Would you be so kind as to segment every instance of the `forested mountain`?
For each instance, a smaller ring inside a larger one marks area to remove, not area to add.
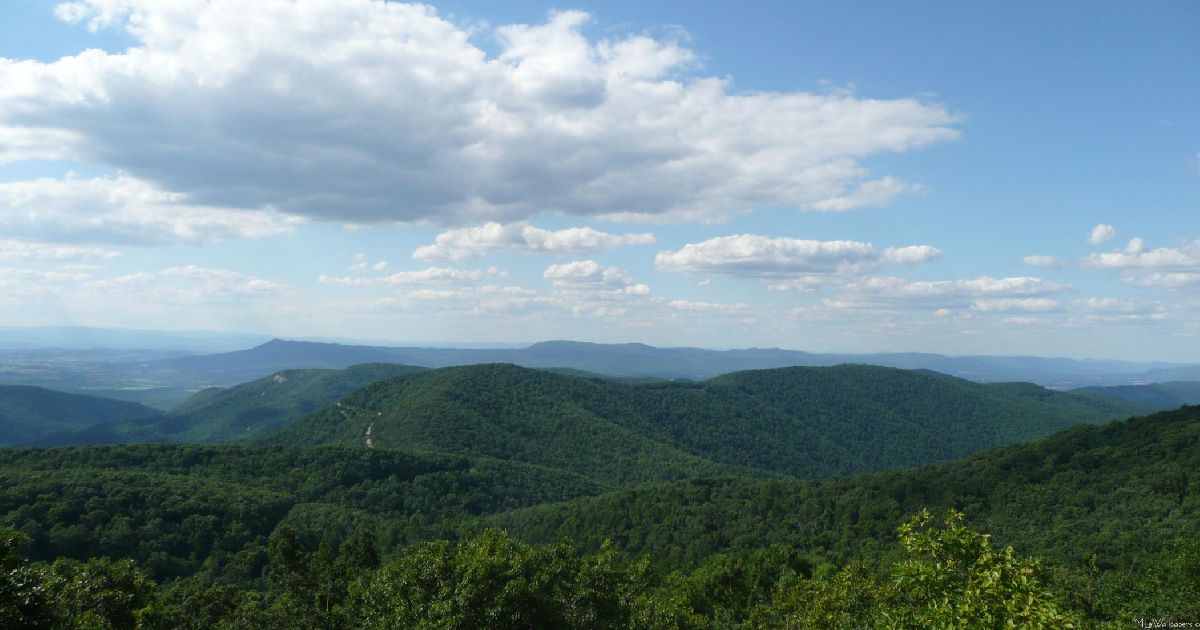
[[[259,439],[262,443],[364,445],[380,448],[415,448],[495,457],[575,471],[612,484],[713,474],[712,463],[804,477],[847,475],[959,458],[997,445],[1035,438],[1076,424],[1120,418],[1151,407],[1047,390],[1031,384],[978,384],[938,374],[858,365],[739,372],[700,383],[621,383],[503,365],[479,365],[441,369],[373,384]]]
[[[1096,395],[1112,399],[1160,406],[1170,408],[1179,406],[1200,404],[1200,382],[1166,382],[1141,385],[1130,385],[1080,388],[1072,391],[1076,393]]]
[[[135,559],[154,579],[196,575],[246,582],[259,579],[264,562],[266,537],[278,526],[285,523],[312,545],[324,534],[340,539],[359,526],[369,526],[386,549],[432,537],[453,536],[465,517],[599,493],[603,487],[575,474],[516,463],[439,454],[337,448],[129,445],[58,449],[0,449],[0,525],[14,526],[32,539],[27,551],[34,559],[109,557]]]
[[[735,473],[741,463],[718,464],[636,431],[620,419],[630,395],[639,391],[638,386],[503,365],[481,365],[440,369],[372,384],[302,419],[258,439],[259,443],[328,444],[441,451],[500,458],[573,471],[609,485],[627,485],[646,481],[688,478]]]
[[[1200,408],[1194,406],[1100,426],[1079,426],[1029,444],[1005,446],[953,463],[844,479],[805,481],[793,479],[714,479],[652,485],[554,505],[538,506],[488,518],[487,523],[510,531],[531,542],[551,542],[566,536],[585,549],[597,549],[606,538],[633,557],[645,553],[670,566],[694,566],[712,554],[732,549],[750,549],[780,543],[799,549],[823,549],[842,562],[890,546],[897,523],[918,510],[954,508],[969,514],[974,525],[992,534],[998,542],[1066,564],[1086,564],[1093,554],[1103,566],[1131,570],[1177,538],[1188,538],[1200,526]]]
[[[1024,619],[1033,627],[1126,627],[1138,616],[1196,613],[1194,576],[1200,568],[1200,551],[1190,533],[1200,528],[1200,505],[1193,490],[1200,481],[1200,408],[1190,407],[1123,422],[1071,429],[1031,444],[1002,447],[959,462],[847,479],[816,480],[729,478],[657,484],[596,496],[603,488],[576,474],[487,459],[334,447],[132,446],[0,451],[0,522],[33,539],[21,552],[36,559],[61,558],[43,568],[21,564],[19,539],[0,528],[0,556],[13,582],[0,592],[0,614],[100,614],[149,627],[276,627],[469,626],[501,613],[503,626],[520,627],[555,622],[562,627],[721,628],[804,627],[823,619],[845,628],[872,618],[882,627],[918,628],[949,619]],[[924,509],[961,508],[972,526],[994,535],[995,544],[962,527],[953,512],[943,528],[918,515]],[[555,541],[566,534],[587,556],[562,545],[530,548],[482,527],[501,526],[526,541]],[[418,539],[465,536],[464,543],[423,542],[382,565],[378,553]],[[158,593],[140,572],[156,578],[191,575]],[[131,566],[96,558],[102,555],[135,559]],[[1049,566],[1022,559],[1026,553],[1045,556]],[[10,595],[23,603],[24,608],[4,608]],[[39,596],[70,592],[42,605]],[[77,566],[63,556],[89,560]]]
[[[160,411],[137,403],[56,391],[38,387],[0,385],[0,445],[15,445],[35,443],[48,436],[97,424],[104,425],[123,421],[150,418],[160,415]]]
[[[43,440],[42,445],[50,443],[80,445],[89,444],[154,442],[207,443],[235,441],[250,438],[299,418],[326,403],[336,400],[361,387],[380,380],[420,372],[423,368],[394,364],[363,364],[342,370],[310,369],[285,370],[261,379],[229,388],[211,388],[200,391],[182,404],[162,416],[141,420],[104,424]]]

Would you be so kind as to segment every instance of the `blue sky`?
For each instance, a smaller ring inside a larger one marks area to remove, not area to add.
[[[579,340],[721,347],[774,346],[821,351],[916,351],[1195,360],[1200,345],[1200,22],[1194,2],[1114,3],[701,3],[689,2],[573,4],[451,2],[422,7],[365,0],[282,2],[99,0],[65,3],[11,0],[0,12],[0,325],[63,324],[236,331],[413,342]]]

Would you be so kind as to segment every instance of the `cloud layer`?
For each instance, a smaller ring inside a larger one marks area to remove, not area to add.
[[[577,227],[551,231],[520,223],[504,225],[496,222],[490,222],[480,226],[449,230],[437,235],[434,244],[418,247],[412,257],[419,260],[441,260],[458,261],[474,259],[495,252],[509,252],[527,254],[575,255],[612,249],[626,245],[639,245],[654,244],[656,240],[652,233],[612,234],[585,227]]]
[[[695,54],[676,41],[640,36],[595,40],[583,35],[590,16],[576,11],[553,13],[545,24],[504,26],[475,33],[440,17],[430,6],[368,0],[263,0],[251,3],[229,0],[84,0],[61,5],[56,13],[67,22],[125,30],[137,43],[123,54],[91,50],[50,63],[0,59],[0,160],[61,157],[114,168],[196,213],[183,225],[155,225],[140,232],[115,219],[96,229],[114,239],[196,239],[211,233],[241,234],[221,216],[222,209],[282,213],[351,222],[426,220],[444,224],[524,220],[545,211],[635,220],[714,220],[763,205],[834,211],[883,204],[912,185],[867,171],[861,160],[874,154],[909,151],[958,137],[956,116],[941,106],[912,98],[876,100],[845,93],[733,92],[727,79],[697,76]],[[88,229],[76,216],[61,214],[38,229],[68,233]],[[495,40],[499,52],[490,57],[472,38]]]
[[[660,252],[655,259],[655,266],[658,270],[698,274],[717,274],[765,278],[782,278],[798,276],[841,274],[859,272],[883,264],[916,264],[936,260],[942,254],[939,249],[926,245],[919,245],[879,250],[869,243],[847,240],[821,241],[745,234],[710,239],[699,243],[688,244],[678,250]]]
[[[233,238],[254,238],[294,231],[291,222],[274,213],[260,210],[240,211],[191,203],[185,194],[167,192],[146,181],[126,175],[115,177],[44,179],[0,183],[0,233],[46,241],[67,242],[134,244],[202,243]]]

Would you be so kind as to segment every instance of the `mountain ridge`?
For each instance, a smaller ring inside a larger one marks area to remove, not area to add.
[[[276,338],[253,348],[232,352],[147,361],[140,368],[148,374],[158,373],[176,377],[190,375],[191,381],[232,384],[266,376],[282,369],[306,367],[338,369],[361,363],[388,362],[434,368],[486,363],[508,363],[533,368],[573,368],[612,376],[702,379],[740,370],[798,366],[825,366],[846,363],[860,363],[907,369],[928,369],[981,382],[1028,381],[1057,388],[1128,383],[1151,378],[1156,374],[1173,375],[1199,366],[1045,357],[1001,356],[948,356],[930,353],[824,354],[774,348],[715,350],[699,348],[662,348],[639,343],[609,344],[563,340],[542,341],[522,348],[453,348],[366,346],[322,342],[292,341]]]
[[[640,461],[636,452],[612,450],[612,442],[638,444],[641,454],[661,449],[714,463],[801,477],[844,475],[949,460],[1002,444],[1039,437],[1075,424],[1108,420],[1158,408],[1047,390],[1032,384],[979,384],[950,376],[863,365],[784,368],[743,371],[700,382],[625,383],[498,363],[437,369],[372,384],[297,421],[255,439],[258,443],[364,445],[369,434],[373,448],[414,448],[503,458],[583,472],[594,470],[626,483],[623,462]]]

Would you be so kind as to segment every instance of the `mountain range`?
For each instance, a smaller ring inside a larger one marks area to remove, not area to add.
[[[1038,357],[969,356],[955,357],[924,353],[854,354],[820,354],[774,348],[763,349],[715,350],[696,348],[661,348],[640,344],[602,344],[568,341],[547,341],[520,348],[449,348],[362,346],[275,339],[243,351],[152,360],[126,367],[131,373],[173,382],[239,383],[290,368],[342,368],[361,363],[389,362],[433,368],[486,363],[506,363],[535,368],[571,368],[612,376],[699,380],[742,370],[798,366],[831,366],[850,362],[908,369],[925,369],[981,382],[1027,381],[1054,388],[1177,380],[1200,380],[1200,366]]]

